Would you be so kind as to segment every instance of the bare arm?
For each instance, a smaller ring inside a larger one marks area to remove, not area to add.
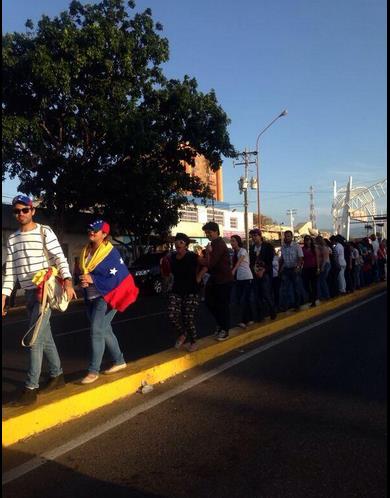
[[[232,270],[232,272],[233,276],[234,276],[240,265],[244,260],[245,258],[244,254],[243,256],[241,256],[238,260],[236,264]]]

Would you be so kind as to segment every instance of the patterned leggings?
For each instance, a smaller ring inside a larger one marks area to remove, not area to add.
[[[196,294],[190,294],[185,296],[181,296],[177,294],[172,293],[169,295],[168,314],[169,319],[178,335],[184,335],[189,339],[191,343],[194,343],[197,337],[195,323],[195,314],[199,305],[199,296]]]

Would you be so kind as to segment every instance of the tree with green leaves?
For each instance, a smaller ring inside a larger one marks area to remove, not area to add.
[[[150,9],[130,15],[136,4],[119,0],[103,0],[99,3],[82,5],[79,1],[72,1],[68,10],[51,19],[44,15],[35,27],[31,21],[26,21],[26,33],[8,33],[3,36],[3,166],[2,175],[20,178],[19,191],[40,198],[43,206],[55,213],[58,221],[84,210],[91,210],[111,220],[119,231],[144,239],[151,233],[163,233],[178,222],[178,211],[187,201],[187,193],[199,198],[210,195],[209,189],[199,179],[185,173],[184,162],[193,165],[197,153],[205,156],[213,170],[220,168],[222,156],[233,157],[235,153],[227,131],[229,119],[219,104],[214,91],[203,93],[198,90],[196,79],[185,76],[181,79],[169,80],[163,74],[162,66],[169,58],[168,40],[161,36],[162,26],[154,21]]]

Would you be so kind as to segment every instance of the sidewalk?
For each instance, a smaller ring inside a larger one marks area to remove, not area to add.
[[[244,332],[239,328],[232,329],[228,340],[224,342],[217,342],[211,337],[205,337],[199,341],[199,350],[191,353],[171,349],[143,358],[128,365],[127,369],[113,376],[101,376],[98,381],[88,386],[72,383],[67,384],[65,388],[55,392],[40,396],[37,403],[29,407],[4,407],[3,412],[3,446],[9,446],[28,437],[88,413],[122,398],[135,393],[143,381],[153,385],[194,367],[200,365],[245,345],[283,331],[291,327],[319,317],[331,311],[359,301],[377,293],[384,291],[387,287],[386,283],[381,283],[345,296],[336,298],[315,307],[306,309],[299,312],[288,311],[284,313],[280,313],[275,321],[266,321],[260,325],[256,324]]]

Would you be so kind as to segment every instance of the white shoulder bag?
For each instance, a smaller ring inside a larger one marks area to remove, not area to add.
[[[67,308],[69,303],[65,288],[63,279],[60,278],[56,269],[53,266],[53,271],[51,276],[45,282],[45,287],[47,287],[47,302],[50,308],[54,310],[58,310],[64,312]],[[43,246],[44,253],[47,261],[50,267],[50,261],[48,252],[46,248],[45,240],[45,236],[42,224],[40,230]]]
[[[22,339],[22,346],[27,347],[31,347],[35,342],[41,326],[44,315],[48,310],[50,308],[55,310],[64,311],[67,309],[69,302],[64,286],[63,280],[57,276],[58,272],[56,268],[52,266],[52,273],[50,277],[43,282],[42,295],[42,301],[40,305],[39,314],[37,320],[29,329]],[[44,231],[42,225],[40,228],[40,232],[42,240],[45,257],[50,266],[50,261],[48,252],[46,248]],[[26,345],[25,339],[32,331],[32,336],[30,342]]]

